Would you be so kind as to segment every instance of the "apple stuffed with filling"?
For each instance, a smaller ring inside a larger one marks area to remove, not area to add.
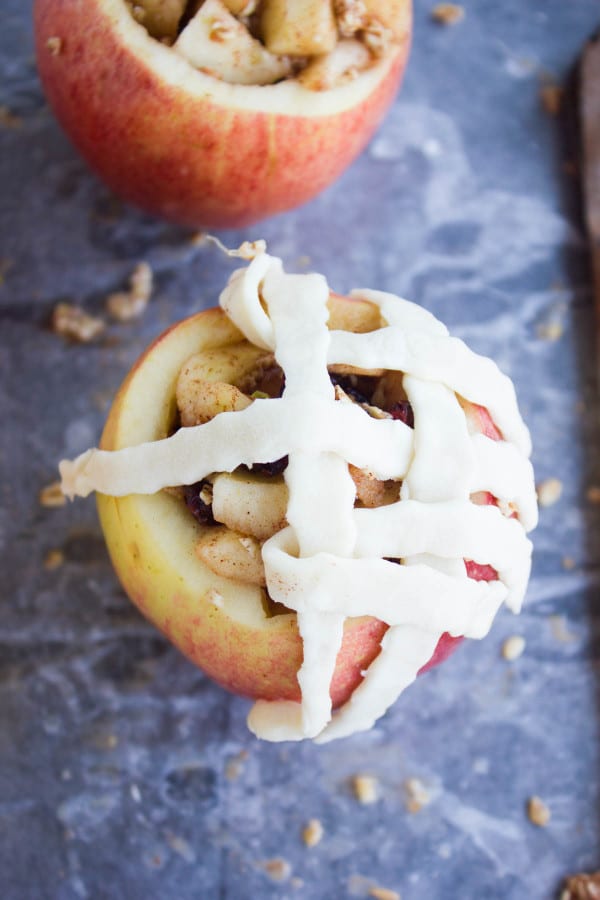
[[[186,655],[223,686],[256,700],[248,721],[255,734],[270,740],[313,738],[322,742],[371,727],[422,670],[443,659],[463,637],[483,638],[502,602],[518,611],[530,570],[531,543],[526,536],[537,516],[528,432],[518,413],[512,382],[488,359],[472,352],[427,311],[393,295],[363,289],[346,298],[332,293],[322,275],[286,275],[280,261],[258,248],[249,266],[235,271],[220,298],[220,308],[202,312],[172,327],[149,348],[130,373],[114,401],[99,448],[61,465],[64,492],[70,497],[97,491],[100,517],[114,566],[129,597]]]
[[[412,26],[411,0],[164,0],[35,0],[34,13],[37,64],[46,95],[60,122],[85,158],[119,196],[168,219],[193,226],[237,227],[302,204],[331,183],[364,148],[394,98],[407,62]]]

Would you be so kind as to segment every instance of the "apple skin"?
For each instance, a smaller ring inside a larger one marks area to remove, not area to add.
[[[293,613],[264,617],[260,589],[224,581],[204,566],[193,550],[203,527],[196,523],[181,499],[164,492],[152,496],[134,495],[123,497],[97,496],[101,523],[113,565],[126,593],[137,607],[183,653],[220,685],[238,694],[254,698],[300,700],[297,673],[302,661],[302,644]],[[113,450],[168,436],[175,419],[175,383],[181,366],[196,351],[235,343],[243,337],[220,309],[211,309],[184,320],[163,333],[143,354],[126,377],[112,405],[101,440],[102,449]],[[362,679],[362,673],[377,656],[387,625],[371,617],[348,619],[330,690],[334,708],[347,701]],[[463,639],[444,634],[422,672],[445,660]],[[488,580],[496,575],[492,568],[465,563],[472,577]],[[496,431],[485,409],[471,407],[483,427]],[[331,303],[362,303],[331,294]],[[216,605],[210,594],[211,589],[226,598],[223,604]]]
[[[274,91],[278,86],[244,88],[234,85],[229,104],[211,101],[210,86],[204,94],[197,85],[213,81],[177,59],[177,77],[165,77],[165,55],[175,52],[155,41],[147,55],[138,48],[148,36],[139,37],[141,27],[132,20],[125,29],[136,35],[136,53],[123,37],[123,25],[114,0],[34,0],[34,21],[38,70],[47,97],[59,121],[85,159],[116,194],[150,212],[179,223],[198,227],[231,228],[243,226],[305,203],[335,180],[363,149],[391,104],[402,77],[409,52],[412,24],[410,0],[406,0],[405,34],[394,57],[370,92],[354,104],[319,116],[296,114],[293,107],[274,112],[237,102],[247,91]],[[182,73],[186,70],[196,86],[192,91]]]

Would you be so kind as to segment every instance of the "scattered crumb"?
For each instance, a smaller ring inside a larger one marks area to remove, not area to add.
[[[321,822],[317,819],[311,819],[304,828],[302,834],[302,839],[307,847],[313,847],[320,843],[324,834],[324,830]]]
[[[560,896],[560,900],[600,900],[600,871],[593,873],[582,873],[571,876],[566,880],[563,890]]]
[[[549,507],[558,502],[562,494],[563,486],[562,482],[556,478],[549,478],[537,485],[537,492],[538,502],[541,507]]]
[[[527,814],[530,821],[535,825],[539,827],[545,827],[551,819],[551,813],[549,807],[537,796],[532,796],[527,803]]]
[[[405,781],[404,786],[406,794],[405,806],[410,813],[416,813],[431,802],[431,797],[424,784],[419,778],[410,778]]]
[[[262,867],[272,880],[281,882],[285,881],[290,877],[291,871],[291,866],[289,862],[281,857],[277,857],[260,863]]]
[[[52,330],[58,335],[69,340],[82,343],[87,343],[92,341],[104,331],[105,325],[104,321],[100,318],[89,315],[80,306],[68,303],[59,303],[54,309],[52,319]]]
[[[142,799],[141,793],[138,785],[134,783],[130,787],[130,794],[135,803],[141,803]]]
[[[196,858],[194,851],[188,841],[182,837],[170,831],[166,831],[165,838],[168,845],[176,854],[188,862],[194,862]]]
[[[60,549],[50,549],[44,559],[44,568],[48,571],[54,571],[63,565],[65,559],[64,554]]]
[[[369,889],[368,895],[376,900],[401,900],[400,894],[392,889],[376,886]]]
[[[22,119],[11,111],[6,105],[0,105],[0,127],[11,129],[15,129],[21,127],[22,123]]]
[[[52,56],[59,56],[62,51],[63,41],[59,36],[50,36],[46,42],[46,46]]]
[[[225,777],[230,781],[234,781],[238,779],[242,773],[244,768],[244,763],[248,757],[248,751],[242,749],[240,752],[228,759],[225,769]]]
[[[40,491],[38,496],[40,504],[45,507],[52,508],[64,506],[66,503],[66,498],[61,489],[61,485],[60,481],[56,481],[49,484]]]
[[[151,297],[153,285],[153,275],[151,267],[145,262],[141,262],[134,268],[129,281],[129,291],[112,293],[107,299],[106,305],[107,311],[112,318],[120,322],[128,322],[141,316],[145,310]]]
[[[563,335],[564,331],[564,327],[562,323],[558,321],[552,321],[538,325],[536,331],[537,335],[539,339],[551,342],[554,342],[560,339]]]
[[[558,84],[548,83],[542,86],[540,90],[540,100],[543,108],[546,113],[551,116],[557,116],[560,112],[564,95],[564,90]]]
[[[600,486],[594,485],[587,490],[586,495],[587,500],[594,505],[600,505]]]
[[[193,247],[201,247],[206,246],[209,242],[206,232],[198,231],[191,235],[189,239],[189,244]]]
[[[513,661],[519,658],[523,654],[526,644],[525,639],[519,635],[513,635],[505,640],[502,646],[502,655],[506,661]]]
[[[565,570],[569,571],[574,569],[576,565],[575,559],[569,556],[564,556],[562,559],[562,566]]]
[[[374,776],[363,774],[358,774],[352,777],[352,787],[357,800],[363,805],[367,805],[375,803],[379,796],[379,780]]]
[[[577,641],[578,637],[575,633],[570,631],[567,626],[565,618],[561,615],[551,615],[548,619],[552,635],[557,641],[564,643],[571,643]]]
[[[215,607],[219,608],[223,608],[224,599],[222,594],[213,587],[206,592],[205,596],[208,602],[212,603]]]
[[[431,10],[431,18],[437,23],[448,26],[456,24],[462,20],[466,14],[463,6],[455,3],[439,3]]]
[[[7,274],[14,264],[14,261],[8,258],[0,258],[0,285],[4,284]]]

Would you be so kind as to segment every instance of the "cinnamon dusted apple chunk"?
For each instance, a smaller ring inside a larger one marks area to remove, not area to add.
[[[131,371],[111,410],[100,446],[61,466],[63,492],[71,496],[97,490],[102,525],[117,573],[130,597],[182,651],[222,685],[256,700],[249,717],[250,730],[267,740],[333,740],[370,727],[421,673],[444,660],[463,638],[483,639],[502,603],[518,612],[529,575],[531,546],[526,533],[537,521],[529,435],[518,411],[513,385],[490,360],[475,354],[426,311],[391,294],[361,290],[356,298],[333,295],[321,275],[290,275],[260,247],[247,267],[234,272],[215,309],[190,317],[161,336]],[[199,413],[193,406],[194,387],[202,397]],[[211,406],[216,384],[219,402]]]
[[[128,5],[135,20],[144,25],[151,36],[159,39],[174,40],[178,33],[179,25],[187,5],[187,0],[127,0]]]
[[[271,52],[299,56],[311,56],[324,54],[333,50],[337,40],[337,27],[331,3],[327,0],[263,0],[261,18],[261,26],[265,44]]]

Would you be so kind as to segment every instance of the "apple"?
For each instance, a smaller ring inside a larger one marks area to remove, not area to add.
[[[304,203],[335,180],[364,148],[394,98],[407,61],[412,27],[411,0],[395,0],[387,6],[384,44],[373,41],[372,18],[348,40],[340,40],[328,56],[336,35],[330,14],[326,21],[314,12],[330,6],[318,0],[295,0],[286,4],[298,19],[281,17],[277,0],[261,0],[265,44],[245,28],[244,7],[231,1],[207,0],[200,6],[180,0],[140,0],[135,5],[122,0],[35,0],[34,13],[37,64],[46,95],[61,124],[86,160],[119,196],[153,213],[188,226],[222,228],[239,227]],[[318,48],[315,56],[277,55],[295,39],[311,40],[310,46],[298,43],[296,53]]]
[[[98,496],[98,507],[103,530],[116,573],[131,600],[189,659],[225,688],[251,698],[300,700],[300,693],[296,675],[303,660],[302,642],[297,629],[295,613],[275,609],[261,586],[232,581],[214,573],[197,555],[198,542],[212,530],[196,521],[179,495],[164,490],[156,495]],[[170,328],[149,347],[128,374],[112,405],[101,441],[102,449],[115,450],[166,437],[176,425],[177,413],[175,394],[181,371],[189,359],[240,343],[242,335],[220,309],[212,309],[193,316]],[[362,673],[378,654],[387,625],[371,617],[348,619],[330,691],[334,708],[345,702],[362,679]],[[369,330],[373,307],[367,302],[330,294],[330,326],[339,327],[340,319],[353,330]],[[425,670],[445,659],[461,640],[444,634]],[[474,428],[497,432],[486,410],[468,405]],[[466,562],[470,576],[487,580],[497,576],[493,569]]]

